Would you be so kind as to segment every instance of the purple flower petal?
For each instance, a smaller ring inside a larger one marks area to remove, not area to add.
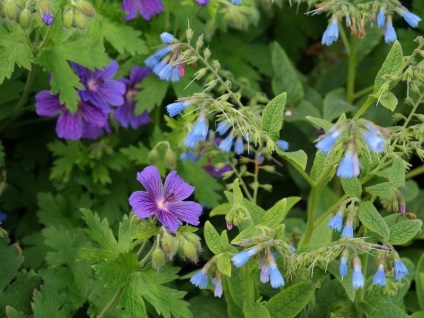
[[[168,201],[178,201],[183,200],[189,197],[193,193],[195,188],[182,180],[179,176],[176,171],[172,171],[166,178],[164,186],[164,192],[167,197],[173,196]]]
[[[59,117],[56,126],[56,132],[58,137],[66,139],[77,140],[82,137],[83,127],[83,122],[82,118],[78,113],[74,115],[69,112],[71,111],[65,110]]]
[[[133,193],[132,193],[129,199],[129,203],[134,211],[135,215],[136,215],[140,218],[146,218],[156,213],[157,211],[157,206],[155,202],[154,202],[149,194],[143,191],[137,191]]]
[[[169,231],[174,232],[175,232],[182,223],[174,214],[167,210],[159,210],[157,214],[158,219],[163,225],[167,227]]]
[[[134,67],[133,67],[130,73],[130,84],[134,85],[138,83],[144,78],[151,74],[151,70],[147,67],[144,67],[136,66]]]
[[[52,116],[56,115],[61,111],[62,107],[62,105],[60,104],[58,95],[52,95],[50,91],[44,90],[36,94],[35,98],[36,100],[35,106],[37,115],[42,116]]]
[[[115,76],[118,71],[119,67],[119,65],[116,60],[112,60],[110,65],[101,70],[97,70],[96,73],[97,76],[102,78],[105,79],[111,79]]]
[[[158,170],[155,166],[148,166],[141,172],[137,173],[137,179],[145,188],[152,199],[157,202],[163,199],[162,184],[161,177]]]
[[[141,3],[140,10],[141,14],[145,20],[149,21],[153,15],[160,13],[164,10],[163,3],[162,5],[162,0],[138,0],[142,2]]]
[[[178,218],[186,222],[195,226],[199,224],[199,217],[202,212],[202,208],[201,205],[193,201],[171,201],[166,204],[166,209],[173,212],[171,213]]]
[[[100,109],[90,104],[82,102],[80,102],[79,107],[80,112],[83,119],[89,123],[95,126],[101,127],[105,125],[107,121],[107,115],[103,113]]]

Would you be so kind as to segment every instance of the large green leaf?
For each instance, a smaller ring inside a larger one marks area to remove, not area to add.
[[[269,134],[270,138],[275,141],[279,140],[280,133],[281,127],[282,129],[284,108],[286,103],[287,93],[283,93],[273,98],[269,103],[268,103],[263,111],[262,116],[262,129]]]

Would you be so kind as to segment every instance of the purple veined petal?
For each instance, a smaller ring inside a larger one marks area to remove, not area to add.
[[[49,25],[51,25],[53,22],[53,15],[52,17],[51,13],[42,13],[42,19],[44,23],[44,24]]]
[[[189,197],[193,193],[195,188],[187,183],[183,181],[176,171],[171,171],[166,178],[164,186],[164,192],[165,198],[170,198],[166,201],[180,201],[185,199]]]
[[[148,124],[150,121],[150,114],[146,111],[139,115],[134,115],[134,110],[135,106],[134,103],[125,103],[121,107],[117,108],[114,113],[115,119],[119,122],[122,127],[127,128],[131,125],[131,128],[136,129],[142,125]]]
[[[140,9],[140,12],[143,18],[148,21],[150,20],[152,16],[162,12],[164,9],[162,2],[162,0],[138,0],[141,1]]]
[[[173,232],[177,231],[178,227],[183,223],[174,215],[169,210],[162,210],[164,209],[158,211],[157,215],[158,219],[164,226],[168,228],[169,231]]]
[[[178,218],[192,225],[197,226],[199,223],[199,217],[202,212],[202,208],[201,205],[193,201],[171,201],[166,203],[166,208],[173,216]]]
[[[83,127],[83,122],[82,117],[78,114],[72,115],[69,110],[65,110],[59,117],[56,126],[56,131],[57,135],[61,138],[73,140],[77,140],[82,137]]]
[[[107,115],[104,113],[98,108],[88,103],[80,102],[79,107],[79,111],[83,119],[89,123],[89,124],[100,127],[104,126],[107,120]]]
[[[131,194],[131,195],[129,199],[129,203],[133,210],[135,215],[139,217],[140,218],[146,218],[158,212],[156,202],[154,202],[149,194],[143,191],[136,191]]]
[[[52,116],[56,115],[61,111],[62,107],[59,100],[59,96],[57,95],[52,95],[50,91],[46,90],[43,90],[36,94],[35,98],[36,100],[35,106],[37,115],[42,116]]]
[[[89,70],[86,68],[74,62],[70,62],[70,64],[75,73],[78,74],[79,77],[84,78],[86,77],[86,74]]]
[[[147,67],[144,67],[137,66],[133,67],[130,73],[130,84],[133,85],[137,84],[138,83],[144,78],[151,74],[151,70]]]
[[[142,171],[137,173],[137,179],[145,188],[153,201],[157,202],[163,200],[162,182],[160,174],[158,170],[155,166],[148,166]]]
[[[134,19],[136,17],[137,13],[139,10],[139,6],[141,6],[141,1],[139,0],[123,0],[122,9],[127,12],[125,19],[127,21]]]
[[[124,83],[117,81],[106,81],[99,89],[98,94],[109,104],[116,106],[121,106],[124,102],[124,95],[126,91],[126,88]]]
[[[112,60],[110,65],[106,67],[101,70],[97,70],[95,73],[96,77],[100,77],[104,79],[111,79],[115,76],[118,71],[119,67],[119,64],[114,60]]]
[[[90,139],[94,140],[98,138],[103,135],[105,127],[97,126],[85,121],[83,121],[83,127],[82,138]]]

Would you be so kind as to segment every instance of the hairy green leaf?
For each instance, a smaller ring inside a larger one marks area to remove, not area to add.
[[[371,202],[367,201],[359,204],[358,212],[358,216],[360,220],[370,231],[374,232],[384,239],[389,241],[390,235],[390,231],[388,226],[383,218]]]
[[[282,127],[283,121],[284,108],[286,103],[287,93],[283,93],[273,98],[269,103],[268,103],[263,111],[262,116],[262,129],[269,134],[270,138],[274,141],[278,140],[280,135],[280,131]]]
[[[407,220],[405,221],[396,223],[390,226],[390,238],[389,243],[395,245],[399,245],[404,244],[408,242],[414,238],[421,230],[422,224],[422,220]]]
[[[223,243],[221,237],[212,224],[208,221],[206,221],[204,228],[204,235],[206,243],[209,249],[215,254],[226,252],[226,244]]]
[[[359,178],[341,178],[341,182],[343,189],[348,196],[351,197],[361,198],[362,192],[362,187],[358,179]]]

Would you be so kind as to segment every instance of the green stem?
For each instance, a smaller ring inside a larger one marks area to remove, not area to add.
[[[239,183],[248,199],[252,202],[255,202],[253,197],[247,187],[242,177],[239,172],[235,166],[227,156],[227,161],[229,165],[230,165],[236,176],[239,179],[240,183]]]
[[[22,108],[26,103],[28,99],[29,94],[32,88],[32,86],[35,76],[36,71],[36,67],[37,66],[33,65],[31,70],[28,73],[28,74],[25,85],[24,90],[19,100],[16,105],[15,110],[15,115],[17,116],[21,112]]]
[[[256,160],[254,161],[255,167],[254,176],[253,199],[253,203],[257,204],[256,203],[257,201],[257,197],[259,186],[258,176],[259,172],[259,164],[258,160]]]
[[[377,100],[375,98],[371,98],[369,97],[357,112],[354,116],[353,119],[357,119],[361,117],[364,112]]]
[[[344,45],[345,49],[347,55],[350,56],[351,52],[351,48],[349,42],[349,41],[346,34],[344,30],[344,28],[340,28],[340,33],[342,41]]]
[[[365,296],[365,288],[362,288],[358,290],[355,301],[356,314],[356,318],[363,318],[364,316],[363,308],[363,304]],[[364,253],[362,256],[362,261],[361,259],[362,266],[362,270],[365,280],[366,278],[368,259],[368,253]],[[366,237],[366,229],[364,229],[364,237]]]
[[[106,317],[106,315],[109,311],[112,308],[116,306],[116,305],[123,293],[123,288],[119,288],[114,295],[99,314],[97,317],[97,318],[101,318]]]
[[[255,291],[255,285],[253,284],[251,272],[249,263],[248,265],[247,263],[245,266],[244,264],[245,278],[245,301],[250,304],[253,304],[255,301],[255,294],[254,289]]]
[[[412,170],[406,174],[405,179],[410,179],[423,173],[424,173],[424,165],[421,165],[421,166]]]
[[[369,86],[359,91],[354,94],[354,100],[355,100],[363,96],[372,92],[374,88],[374,85],[370,85],[372,86]]]
[[[354,102],[355,88],[356,73],[357,61],[357,42],[355,38],[353,38],[351,42],[348,66],[347,82],[346,95],[347,100],[350,104]]]
[[[45,35],[41,43],[38,45],[37,50],[38,50],[42,49],[50,35],[52,29],[52,25],[50,25],[47,30]]]

